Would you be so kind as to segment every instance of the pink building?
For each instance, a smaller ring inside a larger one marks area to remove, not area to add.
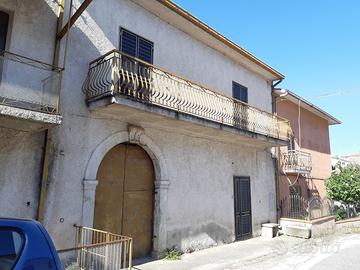
[[[331,174],[331,157],[329,133],[329,125],[340,124],[341,122],[329,114],[292,92],[287,90],[281,90],[277,89],[275,92],[274,106],[278,115],[289,120],[293,131],[293,135],[287,147],[281,147],[277,149],[278,163],[278,194],[277,198],[279,203],[290,195],[298,195],[306,199],[314,197],[318,197],[322,198],[326,196],[325,181]]]

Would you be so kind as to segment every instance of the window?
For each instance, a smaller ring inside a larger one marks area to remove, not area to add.
[[[233,98],[240,100],[246,103],[248,103],[248,88],[239,84],[240,83],[233,82],[232,86],[232,90]]]
[[[9,19],[9,15],[7,13],[0,11],[0,49],[1,51],[5,50],[6,46],[6,40],[8,28]]]
[[[289,191],[290,195],[295,195],[299,196],[303,195],[301,193],[301,187],[298,185],[294,185],[289,187]]]
[[[296,137],[292,136],[291,137],[289,140],[288,145],[288,149],[289,151],[294,150],[295,150],[295,138]]]
[[[18,257],[19,257],[23,244],[23,237],[16,231],[9,229],[0,229],[0,269],[3,270],[8,270],[13,269],[14,266]]]
[[[120,50],[125,53],[149,63],[153,63],[153,42],[147,40],[125,29],[121,28],[120,31]]]

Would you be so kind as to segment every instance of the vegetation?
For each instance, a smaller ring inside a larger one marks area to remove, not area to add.
[[[347,213],[346,209],[343,208],[345,207],[339,206],[334,206],[334,210],[333,213],[337,221],[340,220],[346,219],[347,217]]]
[[[177,247],[171,247],[173,248],[166,249],[164,252],[164,259],[167,260],[180,260],[182,255],[182,252],[177,249],[175,248]]]
[[[334,214],[340,219],[347,217],[345,216],[350,217],[350,206],[353,206],[357,208],[360,207],[360,167],[349,165],[344,167],[337,166],[330,177],[325,183],[328,196],[334,200],[339,202],[343,204],[347,207],[347,211],[346,211],[340,207],[336,209]]]

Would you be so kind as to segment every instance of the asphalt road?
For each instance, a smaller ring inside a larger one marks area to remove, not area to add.
[[[160,260],[141,263],[135,266],[134,269],[143,270],[236,270],[341,270],[360,270],[360,234],[348,234],[344,235],[333,235],[322,238],[312,239],[307,240],[282,236],[269,240],[261,238],[261,237],[208,249],[184,255],[181,261],[168,261]]]
[[[340,245],[340,249],[336,252],[328,256],[321,260],[309,269],[330,270],[340,270],[360,269],[360,236],[356,235],[348,238],[343,240],[346,240]]]
[[[312,239],[297,246],[287,250],[282,251],[280,246],[279,255],[261,259],[248,265],[238,265],[228,269],[234,270],[235,269],[258,270],[262,269],[271,270],[354,270],[360,269],[360,234],[352,234],[350,235],[337,235],[330,237],[319,239]]]

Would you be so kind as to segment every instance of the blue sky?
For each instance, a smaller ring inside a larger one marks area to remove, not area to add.
[[[175,2],[209,25],[285,75],[286,79],[278,86],[290,89],[331,114],[343,122],[330,128],[331,149],[333,155],[344,155],[360,151],[360,5],[360,1],[354,0],[341,1],[337,0],[301,0],[296,1],[280,0],[175,0]]]

